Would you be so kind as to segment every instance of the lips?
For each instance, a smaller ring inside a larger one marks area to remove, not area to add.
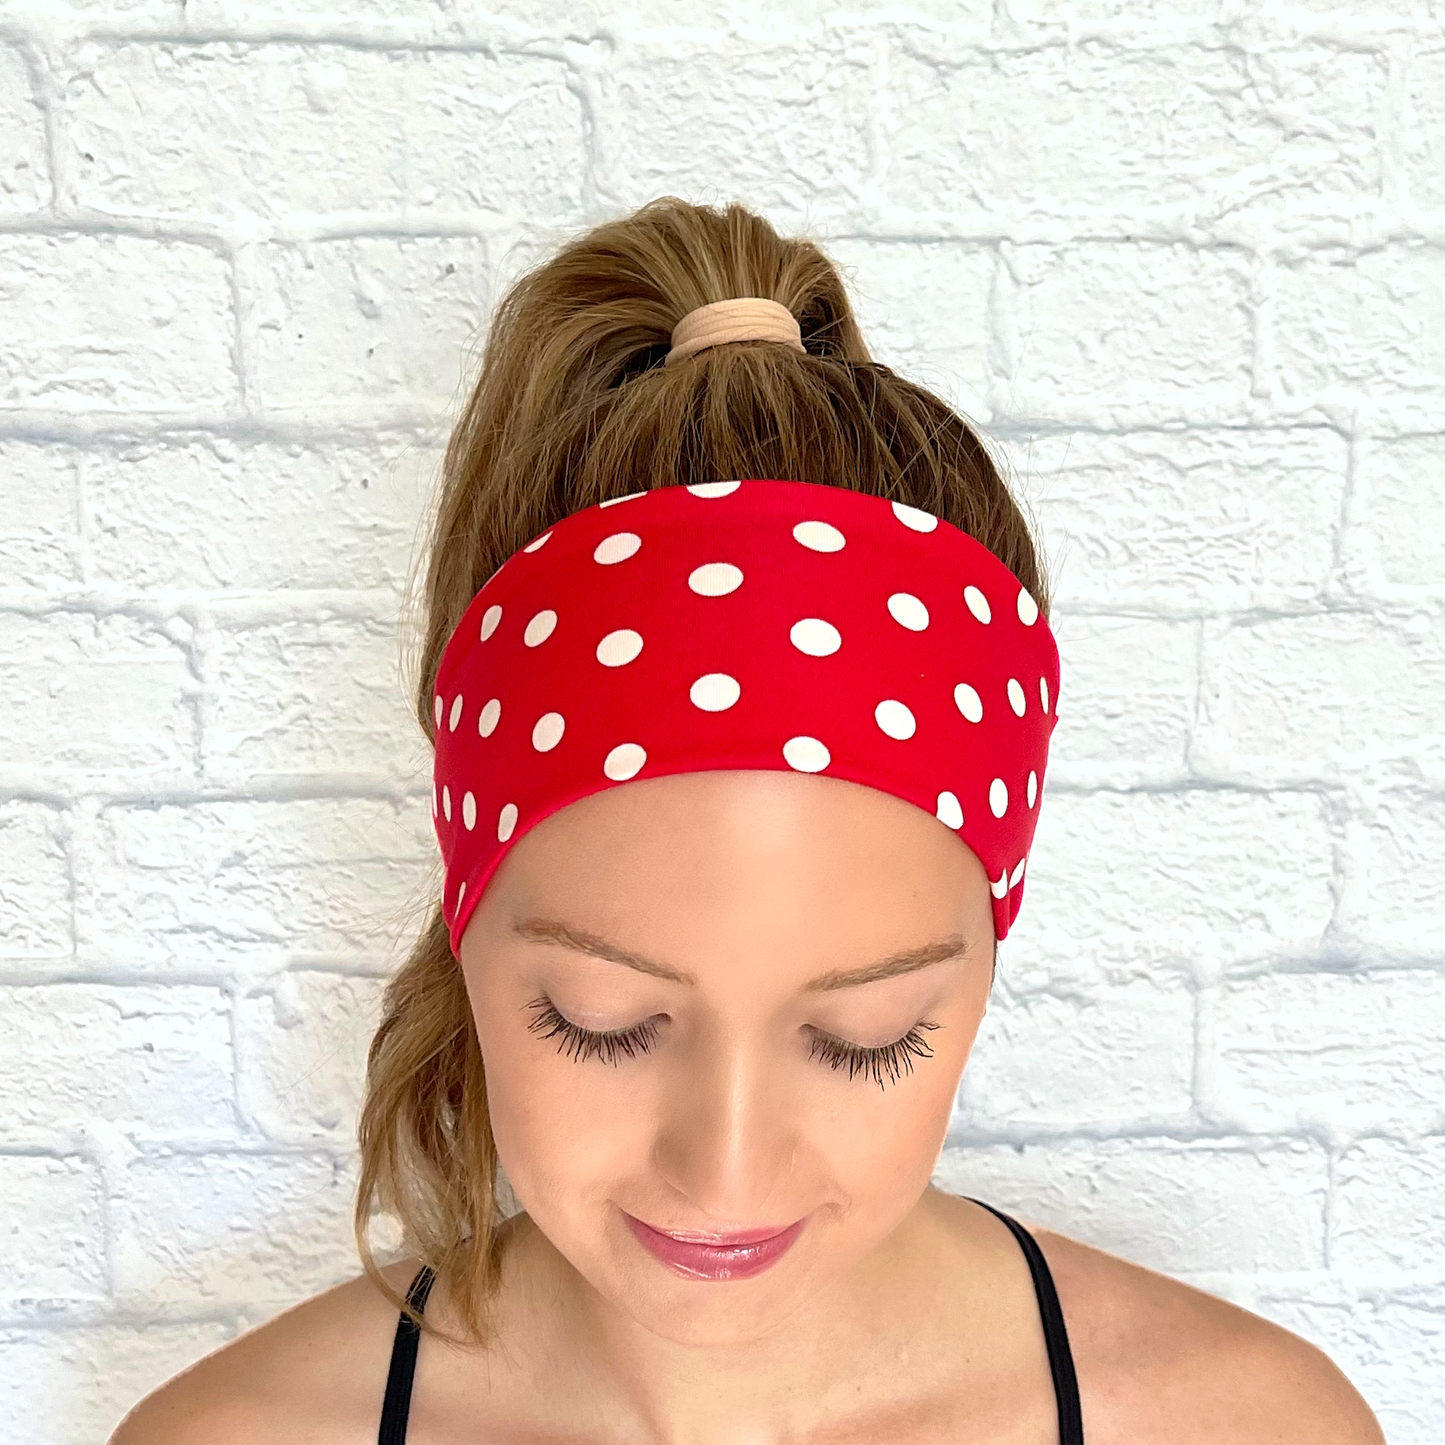
[[[682,1243],[702,1244],[714,1247],[730,1248],[759,1243],[765,1240],[775,1238],[789,1227],[785,1225],[726,1234],[669,1230],[654,1226],[647,1226],[658,1233],[664,1234]]]
[[[695,1280],[742,1280],[762,1272],[782,1258],[802,1231],[807,1216],[781,1229],[763,1229],[723,1234],[699,1234],[695,1232],[670,1232],[657,1229],[622,1211],[632,1234],[652,1255],[682,1277]]]

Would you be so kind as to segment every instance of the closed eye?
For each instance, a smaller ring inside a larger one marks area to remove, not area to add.
[[[650,1051],[660,1032],[652,1017],[625,1029],[601,1032],[588,1030],[563,1017],[549,998],[542,996],[527,1006],[537,1012],[527,1027],[544,1039],[559,1038],[558,1053],[569,1053],[577,1063],[595,1057],[617,1067],[623,1055],[630,1059]],[[884,1046],[868,1047],[842,1040],[814,1028],[810,1058],[820,1058],[834,1070],[848,1069],[850,1080],[860,1074],[871,1075],[882,1090],[884,1073],[895,1083],[903,1072],[912,1073],[912,1058],[932,1057],[932,1052],[921,1032],[939,1029],[938,1023],[923,1019],[900,1038]]]

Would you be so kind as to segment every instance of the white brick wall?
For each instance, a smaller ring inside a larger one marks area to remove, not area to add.
[[[946,393],[1000,441],[1053,561],[1066,689],[1027,906],[1010,941],[937,1179],[1238,1300],[1321,1343],[1360,1384],[1396,1445],[1445,1442],[1445,499],[1445,13],[1440,0],[818,0],[685,7],[659,0],[286,0],[0,0],[0,1438],[12,1445],[94,1442],[144,1390],[249,1324],[355,1270],[347,1224],[360,1065],[380,985],[434,866],[425,766],[398,673],[399,605],[427,490],[499,285],[564,234],[665,192],[758,205],[784,230],[816,234],[846,266],[879,356]]]

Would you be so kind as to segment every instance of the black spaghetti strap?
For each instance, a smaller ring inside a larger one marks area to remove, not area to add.
[[[1025,1254],[1032,1276],[1045,1337],[1057,1406],[1060,1445],[1083,1445],[1081,1407],[1075,1369],[1062,1312],[1053,1279],[1045,1258],[1035,1239],[1018,1221],[983,1201],[972,1199],[1004,1222],[1010,1229]]]
[[[1038,1302],[1056,1398],[1059,1427],[1059,1445],[1084,1445],[1080,1402],[1074,1365],[1061,1308],[1048,1264],[1032,1235],[1013,1218],[980,1200],[965,1196],[999,1218],[1012,1231],[1028,1262]],[[399,1317],[388,1374],[377,1445],[405,1445],[420,1331],[404,1312]],[[423,1265],[413,1280],[406,1298],[419,1315],[423,1312],[435,1278],[430,1268]]]
[[[419,1328],[405,1313],[401,1311],[394,1340],[378,1435],[378,1445],[404,1445],[406,1435],[420,1332]],[[436,1275],[423,1264],[409,1287],[407,1301],[419,1314],[423,1312]]]

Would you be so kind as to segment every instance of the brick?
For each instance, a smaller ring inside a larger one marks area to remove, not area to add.
[[[295,620],[224,626],[214,634],[208,657],[215,698],[205,726],[204,751],[207,776],[243,781],[259,774],[296,774],[330,770],[389,776],[408,769],[425,740],[408,713],[400,675],[401,651],[395,619],[367,621],[357,617],[321,618],[298,616]]]
[[[1273,374],[1286,397],[1312,400],[1366,393],[1373,399],[1439,398],[1445,377],[1445,252],[1422,242],[1399,242],[1362,252],[1312,253],[1294,265],[1281,264],[1273,270]]]
[[[62,815],[38,803],[10,799],[0,802],[0,960],[68,959],[73,952],[70,881]]]
[[[1364,565],[1371,582],[1391,587],[1438,589],[1445,574],[1445,528],[1420,524],[1437,503],[1440,476],[1445,475],[1445,433],[1370,439],[1361,442],[1358,465],[1359,502],[1347,540],[1348,551]]]
[[[103,24],[119,13],[131,22],[179,22],[187,17],[187,0],[38,0],[36,7],[41,13],[62,11],[68,21],[81,21],[92,18],[100,20]]]
[[[280,243],[258,247],[255,264],[259,299],[248,319],[245,343],[256,398],[262,405],[290,409],[361,401],[429,407],[441,413],[469,378],[472,335],[490,303],[492,280],[486,242],[474,238],[421,236],[396,239],[363,237],[313,241],[299,247]]]
[[[1379,790],[1372,798],[1367,815],[1351,827],[1338,924],[1370,942],[1370,947],[1421,953],[1433,961],[1439,958],[1439,940],[1445,928],[1445,876],[1439,861],[1445,854],[1445,805],[1438,793],[1406,787]]]
[[[1094,38],[1019,48],[961,49],[953,37],[900,26],[888,76],[887,197],[895,205],[952,219],[991,215],[1087,216],[1180,210],[1272,213],[1310,202],[1328,211],[1372,198],[1379,187],[1380,163],[1372,122],[1384,95],[1386,64],[1378,53],[1325,46],[1246,52],[1242,47],[1194,44],[1125,47]]]
[[[1086,429],[1029,438],[1008,452],[1014,466],[1028,475],[1040,496],[1036,504],[1045,537],[1067,539],[1061,574],[1069,607],[1157,609],[1168,614],[1299,605],[1317,600],[1330,577],[1346,482],[1347,440],[1332,429],[1302,427],[1291,429],[1206,429],[1105,434]],[[1112,624],[1137,625],[1132,618],[1105,619]]]
[[[1036,26],[1051,26],[1056,29],[1066,25],[1078,26],[1102,22],[1124,22],[1130,26],[1142,28],[1163,25],[1171,39],[1182,25],[1207,25],[1219,22],[1223,8],[1222,0],[1079,0],[1072,0],[1066,13],[1048,0],[1010,0],[1009,13],[1014,22]]]
[[[1116,979],[1153,973],[1162,965],[1192,959],[1217,967],[1270,952],[1293,953],[1318,946],[1332,915],[1334,866],[1331,828],[1323,802],[1316,794],[1279,789],[1260,794],[1203,789],[1168,792],[1056,792],[1043,809],[1027,873],[1038,891],[1029,893],[1023,917],[1047,966],[1075,975],[1103,972]]]
[[[1137,425],[1184,415],[1200,423],[1242,417],[1250,386],[1252,346],[1249,266],[1243,253],[1226,248],[1199,248],[1188,244],[1097,241],[1053,247],[1041,244],[1004,248],[1007,299],[1001,303],[1008,339],[1007,369],[1000,384],[1011,414],[1100,424]]]
[[[49,1445],[53,1442],[106,1440],[125,1413],[146,1394],[193,1362],[223,1345],[234,1332],[224,1323],[153,1325],[136,1323],[65,1329],[36,1329],[30,1332],[0,1331],[0,1437],[14,1445]]]
[[[1445,207],[1445,50],[1437,48],[1412,53],[1406,63],[1406,112],[1399,139],[1403,153],[1404,173],[1410,201],[1420,208],[1438,210]],[[1416,0],[1417,5],[1424,6],[1430,0]]]
[[[1398,1127],[1427,1128],[1444,1117],[1445,1071],[1438,1044],[1445,1035],[1445,974],[1424,970],[1363,974],[1317,973],[1270,975],[1224,982],[1213,1010],[1212,1101],[1234,1125],[1277,1132],[1314,1133],[1329,1129],[1365,1130]]]
[[[1005,951],[981,1029],[963,1076],[962,1117],[966,1126],[996,1132],[1023,1126],[1064,1128],[1089,1125],[1101,1118],[1123,1127],[1189,1115],[1192,1101],[1194,991],[1183,979],[1164,978],[1061,992],[1022,993],[1009,988],[1010,959]]]
[[[80,452],[90,516],[90,564],[95,579],[138,590],[172,587],[259,590],[287,588],[388,589],[402,595],[417,527],[440,456],[438,446],[419,443],[415,436],[381,431],[355,444],[321,438],[283,442],[235,440],[220,437],[150,438]]]
[[[231,357],[234,327],[226,259],[207,246],[120,234],[72,235],[0,234],[0,296],[5,296],[5,345],[0,350],[0,406],[108,412],[148,409],[167,411],[234,407],[239,395]]]
[[[1333,38],[1376,35],[1384,40],[1401,30],[1419,23],[1439,20],[1437,0],[1404,0],[1388,7],[1360,5],[1357,0],[1282,0],[1275,14],[1279,23],[1303,29],[1317,27]]]
[[[1445,1235],[1445,1138],[1438,1132],[1430,1136],[1405,1139],[1376,1137],[1362,1139],[1343,1152],[1336,1163],[1330,1237],[1330,1261],[1337,1270],[1358,1273],[1373,1281],[1407,1279],[1422,1272],[1438,1281],[1439,1243]],[[1437,1098],[1436,1130],[1445,1126]]]
[[[943,1152],[933,1180],[940,1189],[967,1195],[1150,1268],[1171,1274],[1308,1270],[1322,1267],[1327,1166],[1323,1149],[1304,1142],[1127,1139],[987,1146],[949,1145]]]
[[[5,514],[0,520],[0,588],[57,589],[78,580],[75,460],[68,447],[30,443],[19,439],[0,439],[0,474],[7,478]]]
[[[237,27],[239,21],[250,32],[284,28],[288,20],[303,19],[312,23],[323,22],[327,35],[351,34],[370,39],[382,29],[377,22],[384,22],[386,31],[394,28],[394,22],[402,22],[405,34],[416,33],[418,16],[428,16],[425,4],[418,6],[418,0],[371,0],[364,11],[347,12],[339,10],[327,0],[289,0],[284,4],[254,0],[186,0],[185,9],[188,21],[199,29],[224,29]]]
[[[15,214],[38,211],[48,204],[50,197],[50,182],[43,114],[33,95],[31,78],[19,46],[0,44],[0,211]]]
[[[33,744],[10,766],[32,769],[52,786],[62,777],[104,774],[115,779],[150,775],[191,776],[194,722],[189,701],[195,690],[183,647],[159,624],[119,612],[98,614],[57,612],[33,617],[0,613],[0,736],[30,738]]]
[[[198,44],[148,41],[117,44],[89,41],[71,53],[60,126],[67,146],[74,204],[113,212],[152,211],[221,218],[250,213],[271,217],[303,212],[414,210],[421,222],[428,212],[524,212],[535,220],[572,222],[578,216],[583,159],[582,114],[562,63],[544,57],[470,50],[232,42]],[[117,93],[146,97],[143,105],[118,114]]]
[[[6,1100],[6,1132],[9,1139],[43,1141],[83,1130],[90,1121],[103,1118],[145,1137],[236,1134],[229,1000],[221,990],[196,986],[132,987],[86,984],[50,983],[6,990],[0,1020],[0,1095]]]
[[[384,980],[299,972],[284,974],[272,988],[244,997],[238,1011],[239,1050],[242,1106],[249,1120],[271,1138],[292,1141],[321,1137],[351,1141],[365,1081],[366,1053],[379,1020],[379,999]]]
[[[1053,627],[1061,657],[1059,729],[1050,746],[1050,758],[1067,766],[1071,777],[1087,776],[1093,767],[1112,780],[1124,770],[1136,775],[1160,769],[1177,773],[1183,768],[1192,725],[1198,674],[1193,623],[1061,610]],[[1128,667],[1120,669],[1120,658],[1128,658]]]
[[[76,1158],[0,1154],[0,1218],[6,1222],[0,1233],[0,1310],[39,1305],[47,1307],[104,1298],[107,1290],[104,1225],[99,1173],[94,1166]]]
[[[722,205],[735,198],[765,213],[784,234],[804,228],[812,236],[821,230],[806,219],[843,206],[864,187],[873,165],[868,131],[873,89],[871,39],[834,30],[802,47],[762,39],[743,47],[728,46],[715,35],[669,30],[636,35],[599,74],[595,137],[599,183],[610,194],[641,199],[665,193],[680,194],[700,204]]]
[[[1200,720],[1194,744],[1208,766],[1286,769],[1294,776],[1333,778],[1344,768],[1361,768],[1391,754],[1405,754],[1439,731],[1439,699],[1445,691],[1445,618],[1413,619],[1398,615],[1342,610],[1272,618],[1206,621]]]
[[[154,1156],[135,1160],[119,1180],[111,1204],[117,1300],[127,1310],[165,1312],[225,1309],[269,1311],[296,1302],[360,1272],[349,1223],[354,1176],[348,1164],[306,1155],[211,1154],[194,1156]]]
[[[931,243],[843,238],[824,243],[826,253],[846,270],[849,294],[872,357],[933,392],[967,416],[981,422],[990,416],[988,357],[991,331],[990,312],[996,256],[993,248],[947,242]],[[947,307],[937,305],[940,295],[950,298]]]
[[[425,883],[425,869],[439,861],[428,792],[397,807],[384,800],[335,798],[274,802],[243,800],[146,807],[115,806],[102,809],[76,907],[82,952],[186,966],[276,962],[298,952],[376,953],[391,948],[397,918]]]

